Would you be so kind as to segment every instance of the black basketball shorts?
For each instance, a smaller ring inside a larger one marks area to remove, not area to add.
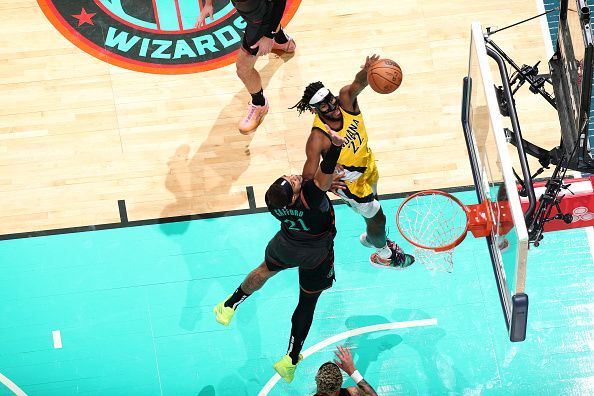
[[[299,275],[299,282],[301,289],[309,293],[317,293],[322,291],[331,287],[335,278],[334,268],[333,233],[329,233],[321,238],[310,241],[297,241],[287,238],[281,230],[269,242],[265,252],[265,262],[269,271],[279,271],[290,268],[298,267]]]
[[[247,25],[245,29],[242,41],[242,48],[250,54],[252,55],[256,55],[258,51],[258,47],[253,49],[250,47],[255,44],[267,33],[263,24],[272,18],[272,3],[269,1],[262,1],[261,5],[255,10],[249,14],[238,11],[245,21]],[[276,30],[276,26],[271,28]]]

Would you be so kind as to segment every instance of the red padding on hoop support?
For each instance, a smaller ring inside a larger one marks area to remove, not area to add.
[[[594,226],[594,176],[586,178],[571,179],[563,180],[563,184],[571,184],[568,191],[564,189],[560,195],[564,195],[559,204],[562,213],[572,215],[573,219],[571,223],[567,224],[562,220],[554,220],[544,223],[544,230],[545,232],[584,227]],[[546,188],[546,182],[538,182],[534,184],[537,201]],[[529,205],[527,198],[521,197],[522,210],[526,211]],[[556,214],[556,210],[553,209],[552,215]]]
[[[465,206],[464,209],[467,215],[468,223],[468,228],[472,233],[475,238],[488,236],[493,228],[493,222],[492,218],[489,214],[490,210],[489,205],[491,204],[489,200],[484,200],[482,203],[474,205]]]

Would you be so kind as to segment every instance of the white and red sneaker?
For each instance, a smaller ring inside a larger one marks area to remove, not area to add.
[[[413,264],[415,260],[414,256],[407,254],[394,242],[390,240],[387,240],[387,245],[392,253],[389,258],[383,258],[377,253],[373,253],[370,257],[370,264],[375,267],[382,268],[388,268],[400,270],[408,267]]]

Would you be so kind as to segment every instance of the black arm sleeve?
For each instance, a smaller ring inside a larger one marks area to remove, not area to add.
[[[322,202],[326,195],[326,192],[322,190],[317,186],[313,180],[304,180],[302,187],[302,192],[305,199],[306,203],[311,209],[318,208]]]
[[[285,8],[286,4],[286,0],[272,0],[272,5],[271,16],[269,20],[263,21],[264,36],[271,38],[274,38],[274,33],[282,18]]]
[[[323,173],[327,174],[331,174],[333,173],[340,155],[342,147],[331,144],[330,149],[326,153],[320,165],[320,169]]]

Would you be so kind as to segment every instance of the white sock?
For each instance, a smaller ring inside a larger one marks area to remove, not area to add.
[[[379,256],[384,259],[389,259],[392,254],[392,251],[388,248],[387,243],[386,244],[384,247],[377,249],[377,251],[376,251]]]

